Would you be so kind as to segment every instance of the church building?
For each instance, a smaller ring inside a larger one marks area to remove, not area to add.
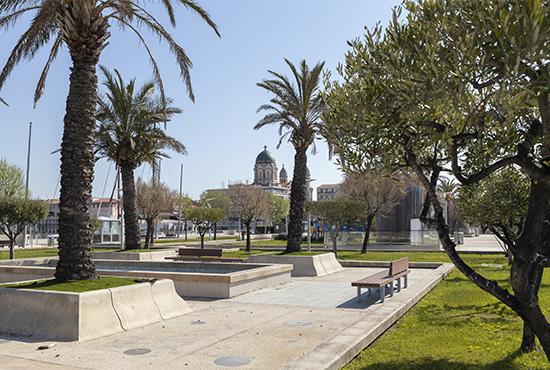
[[[279,182],[277,179],[278,173],[278,169],[275,158],[272,153],[267,150],[267,146],[264,146],[264,150],[257,156],[254,167],[254,180],[253,185],[258,185],[264,187],[265,191],[284,198],[289,200],[290,194],[290,183],[288,180],[288,175],[284,165],[279,174]]]

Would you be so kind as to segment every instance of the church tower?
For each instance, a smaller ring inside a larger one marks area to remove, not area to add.
[[[280,172],[279,176],[280,182],[281,184],[285,184],[288,183],[288,175],[283,163],[283,167]]]
[[[257,156],[254,168],[254,184],[259,185],[268,186],[272,186],[277,184],[277,173],[278,169],[276,164],[275,157],[267,150],[267,146],[264,146],[264,150]]]

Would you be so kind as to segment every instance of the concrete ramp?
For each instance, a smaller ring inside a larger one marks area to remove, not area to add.
[[[291,276],[295,277],[300,276],[322,276],[338,272],[344,269],[336,259],[333,253],[327,253],[325,254],[307,256],[295,255],[250,255],[248,261],[250,263],[288,264],[292,264],[293,268]]]
[[[133,285],[82,293],[74,293],[6,288],[0,288],[0,333],[18,335],[42,339],[65,341],[86,341],[126,331],[186,314],[191,312],[187,304],[176,292],[172,281],[165,279]]]

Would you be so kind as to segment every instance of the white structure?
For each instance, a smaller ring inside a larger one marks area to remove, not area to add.
[[[341,188],[339,184],[328,184],[324,185],[321,185],[317,187],[317,201],[333,200],[334,199],[340,194],[341,190]]]

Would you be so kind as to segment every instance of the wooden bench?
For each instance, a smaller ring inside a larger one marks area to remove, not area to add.
[[[408,268],[408,257],[405,257],[398,260],[390,262],[390,266],[389,271],[383,271],[353,282],[350,284],[357,287],[357,297],[358,301],[361,301],[361,288],[368,288],[368,294],[370,297],[372,288],[379,288],[380,293],[380,297],[382,304],[385,300],[385,289],[387,285],[389,285],[390,291],[390,297],[393,297],[393,282],[397,279],[397,291],[401,292],[401,277],[404,277],[404,288],[406,288],[408,283],[407,276],[410,272]]]
[[[177,261],[193,261],[200,260],[198,261],[219,262],[243,262],[247,261],[247,258],[228,258],[222,257],[223,253],[223,249],[210,249],[206,248],[202,249],[196,248],[180,248],[177,257],[165,257],[165,259],[169,259]]]

